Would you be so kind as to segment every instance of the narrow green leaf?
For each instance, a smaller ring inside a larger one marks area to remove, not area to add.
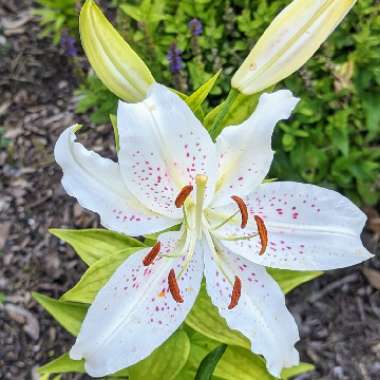
[[[209,353],[201,362],[195,377],[195,380],[211,380],[212,376],[217,365],[219,361],[223,355],[227,347],[228,346],[224,344],[219,346]]]
[[[111,114],[109,115],[113,129],[114,134],[115,146],[117,152],[119,152],[120,148],[119,139],[119,135],[117,125],[117,119],[116,115]]]
[[[64,373],[76,372],[77,373],[85,373],[84,364],[84,360],[72,360],[67,353],[66,353],[61,356],[47,363],[38,369],[38,373],[41,375],[47,375],[59,373],[59,374]]]
[[[239,347],[232,346],[228,346],[222,357],[219,361],[215,369],[212,379],[217,380],[276,380],[273,376],[268,373],[265,362],[260,356],[253,354],[250,350]],[[190,336],[191,348],[188,361],[176,380],[194,380],[197,369],[208,353],[218,347],[219,343],[195,332]],[[287,380],[291,377],[307,372],[313,369],[313,365],[302,363],[300,365],[283,371],[281,378]]]
[[[145,245],[141,242],[131,237],[104,229],[84,229],[80,230],[68,229],[49,229],[49,232],[71,245],[84,262],[89,265],[106,256],[130,247],[144,247]]]
[[[220,70],[206,82],[201,86],[191,95],[186,99],[186,102],[195,114],[198,114],[201,109],[201,106],[214,86],[221,73],[221,70]]]
[[[83,275],[78,283],[72,288],[62,295],[61,300],[68,301],[91,304],[99,290],[104,286],[115,271],[130,255],[136,252],[140,248],[128,248],[112,254],[109,254],[91,265]]]
[[[133,366],[128,368],[129,375],[131,380],[149,379],[150,380],[171,380],[175,379],[187,362],[190,351],[190,341],[186,332],[182,330],[177,330],[164,344],[157,349],[147,358]]]
[[[232,125],[236,125],[241,123],[249,117],[254,111],[257,105],[259,98],[261,94],[246,95],[239,93],[230,106],[227,114],[224,118],[222,123],[223,127]],[[223,109],[224,103],[222,103],[207,114],[204,120],[204,125],[208,130],[212,125],[219,112]]]
[[[34,299],[50,314],[71,334],[75,336],[79,333],[80,327],[83,320],[87,311],[87,306],[81,304],[77,304],[54,299],[52,298],[36,292],[32,293]]]
[[[288,380],[296,376],[315,370],[315,366],[311,364],[307,363],[301,363],[297,366],[293,367],[284,369],[281,374],[281,379]]]
[[[289,293],[290,291],[304,283],[312,280],[322,275],[324,273],[320,271],[298,271],[286,270],[271,268],[267,268],[268,273],[276,280],[285,294]]]
[[[190,344],[191,342],[190,352],[187,363],[176,378],[176,380],[194,380],[198,369],[202,361],[207,355],[210,352],[217,348],[221,344],[217,342],[206,337],[205,336],[193,331],[190,327],[186,327],[190,337]]]

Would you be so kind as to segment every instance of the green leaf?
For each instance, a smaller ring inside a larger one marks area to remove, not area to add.
[[[201,362],[196,374],[195,379],[196,380],[211,380],[212,376],[217,365],[219,361],[223,355],[227,347],[228,346],[224,344],[219,346],[209,353]]]
[[[6,296],[5,293],[1,292],[0,293],[0,305],[6,300]]]
[[[41,375],[46,375],[58,373],[67,373],[72,372],[81,373],[85,373],[84,364],[84,360],[72,360],[67,353],[66,353],[61,356],[49,362],[38,369],[38,373]]]
[[[119,152],[120,148],[119,139],[119,134],[117,126],[117,119],[116,115],[110,114],[110,118],[114,133],[114,137],[115,141],[116,152]]]
[[[128,257],[140,248],[127,248],[115,253],[110,254],[91,265],[83,275],[78,283],[72,288],[62,295],[61,299],[65,301],[70,301],[91,304],[99,290],[104,286],[115,271]]]
[[[285,380],[287,380],[307,372],[313,371],[315,368],[315,366],[311,364],[307,363],[301,363],[297,366],[293,367],[284,369],[281,374],[281,378]]]
[[[265,361],[248,350],[240,347],[229,346],[222,358],[215,369],[214,375],[221,379],[232,380],[274,380],[275,378],[269,374],[266,368]]]
[[[195,114],[198,114],[201,110],[201,106],[214,86],[221,73],[221,70],[220,70],[206,82],[201,86],[191,95],[186,99],[186,102]]]
[[[254,94],[249,96],[239,93],[230,106],[227,114],[222,123],[223,127],[227,126],[239,124],[248,118],[254,111],[257,105],[259,98],[261,94]],[[204,122],[205,127],[209,129],[214,121],[219,112],[223,109],[224,102],[215,108],[205,117]]]
[[[220,380],[276,380],[273,376],[268,373],[265,362],[260,356],[253,354],[250,350],[234,346],[228,346],[225,352],[217,365],[212,378]],[[191,348],[188,361],[176,380],[193,380],[195,376],[198,367],[211,350],[213,350],[220,344],[196,332],[191,335]],[[314,368],[311,364],[301,363],[300,365],[283,371],[281,378],[286,380],[292,377],[312,370]]]
[[[276,280],[285,294],[289,293],[290,291],[304,283],[312,280],[322,275],[324,273],[320,271],[298,271],[286,270],[271,268],[267,268],[268,273]]]
[[[141,242],[131,237],[104,229],[84,229],[80,230],[68,229],[49,229],[49,232],[71,245],[84,262],[89,265],[106,256],[130,247],[144,247],[145,245]]]
[[[266,368],[265,361],[259,356],[254,354],[249,350],[238,347],[229,346],[215,370],[214,374],[221,379],[232,380],[273,380],[276,378],[270,374]],[[287,379],[300,374],[311,371],[314,367],[310,364],[302,363],[298,366],[287,369],[284,369],[281,375],[281,379]]]
[[[249,348],[250,346],[248,339],[238,332],[230,329],[223,318],[219,314],[218,310],[212,303],[208,295],[204,284],[203,283],[201,289],[195,304],[185,321],[186,324],[196,331],[211,339],[224,343]]]
[[[194,380],[198,369],[201,363],[210,351],[212,351],[218,347],[221,344],[196,332],[193,332],[191,328],[187,328],[189,333],[191,345],[190,352],[187,363],[175,380]]]
[[[144,20],[144,16],[139,8],[139,7],[131,5],[125,4],[121,4],[123,5],[120,5],[121,10],[126,13],[126,15],[130,16],[130,17],[139,22],[141,22]]]
[[[190,341],[186,332],[182,330],[177,330],[164,344],[157,349],[147,358],[133,366],[128,368],[129,375],[131,380],[149,379],[150,380],[170,380],[175,379],[185,365],[188,359],[190,351]]]
[[[67,302],[61,300],[57,300],[39,293],[33,292],[32,294],[34,299],[64,327],[69,333],[75,336],[79,333],[80,327],[83,320],[86,314],[88,307],[84,305]]]

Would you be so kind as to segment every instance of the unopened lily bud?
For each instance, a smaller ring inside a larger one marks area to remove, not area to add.
[[[144,99],[150,86],[154,81],[153,76],[143,61],[114,28],[94,2],[93,0],[87,0],[81,11],[79,23],[82,43],[83,47],[92,67],[105,86],[117,96],[122,99],[128,102],[137,102]]]
[[[247,95],[259,92],[275,84],[289,76],[301,67],[307,61],[334,30],[353,6],[356,0],[295,0],[290,4],[273,20],[238,70],[232,78],[232,86]]]

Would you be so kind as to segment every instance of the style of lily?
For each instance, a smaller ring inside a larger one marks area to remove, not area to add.
[[[299,339],[299,333],[294,319],[286,307],[284,295],[277,284],[266,271],[265,267],[299,270],[325,270],[357,264],[372,256],[361,244],[360,235],[366,219],[364,214],[347,199],[336,192],[315,186],[291,182],[263,183],[272,162],[271,136],[277,121],[288,118],[298,101],[288,90],[261,95],[256,111],[242,124],[225,128],[214,143],[199,121],[181,98],[162,85],[153,83],[145,100],[134,104],[119,102],[117,118],[120,146],[117,163],[88,150],[76,141],[75,127],[69,128],[62,133],[55,147],[56,160],[63,170],[63,186],[82,206],[99,214],[104,227],[134,236],[154,233],[181,224],[180,230],[160,233],[153,248],[144,248],[127,258],[97,295],[87,314],[76,342],[70,352],[70,358],[77,360],[84,358],[87,372],[94,377],[103,376],[132,365],[145,358],[168,338],[184,321],[196,299],[204,273],[208,294],[230,328],[240,331],[251,341],[252,352],[264,356],[270,373],[278,377],[282,369],[299,364],[299,355],[294,346]]]

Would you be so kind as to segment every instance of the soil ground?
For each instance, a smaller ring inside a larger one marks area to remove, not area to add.
[[[76,119],[74,111],[75,99],[73,92],[76,86],[72,62],[47,40],[39,37],[39,27],[30,12],[31,2],[27,0],[0,2],[0,127],[5,129],[0,145],[0,295],[5,295],[5,301],[0,302],[0,379],[18,380],[37,379],[36,367],[67,351],[73,341],[36,303],[30,295],[33,290],[57,297],[77,281],[84,268],[71,249],[64,245],[48,233],[48,227],[64,227],[85,228],[99,225],[97,217],[81,209],[63,190],[60,184],[61,172],[53,160],[52,150],[59,133]],[[349,380],[380,380],[380,271],[380,260],[375,258],[365,265],[332,272],[294,291],[288,298],[289,305],[299,324],[302,337],[299,347],[303,360],[316,364],[316,371],[298,377],[298,380],[326,379]],[[81,137],[91,146],[110,155],[114,154],[111,127],[107,125],[89,128]],[[364,239],[372,252],[378,253],[378,239],[380,235],[380,218],[375,209],[367,209],[370,220]],[[66,379],[85,378],[67,374]],[[80,58],[77,64],[82,65],[85,59]],[[81,120],[88,125],[88,120]]]

